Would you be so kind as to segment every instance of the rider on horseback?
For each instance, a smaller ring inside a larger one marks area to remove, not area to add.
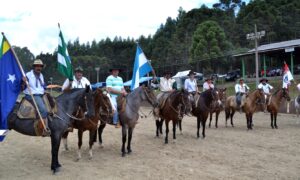
[[[244,104],[243,95],[247,93],[250,89],[244,82],[244,79],[242,78],[240,78],[239,81],[240,82],[235,85],[236,99],[237,104],[239,107],[241,112],[241,110]]]
[[[203,84],[203,91],[209,90],[210,89],[214,89],[214,84],[212,83],[212,79],[213,78],[210,77],[206,78],[204,83]]]
[[[264,78],[263,78],[260,80],[260,84],[258,85],[258,89],[262,89],[265,95],[265,100],[264,104],[268,104],[269,98],[271,94],[271,92],[273,88],[274,87],[269,84],[268,83],[268,79]],[[264,110],[266,113],[266,107],[265,105]]]
[[[117,99],[119,95],[121,95],[125,97],[127,94],[126,90],[124,88],[123,83],[123,79],[119,76],[118,75],[121,69],[122,68],[112,68],[110,69],[111,75],[107,77],[106,82],[106,88],[110,95],[111,96],[112,104],[114,107],[113,123],[117,129],[118,128],[120,127],[118,115],[118,108]]]
[[[33,66],[33,70],[30,71],[26,73],[26,76],[28,83],[29,87],[25,87],[23,84],[25,97],[28,101],[32,101],[32,98],[30,94],[30,89],[37,106],[42,118],[46,126],[46,129],[43,128],[41,123],[39,120],[38,129],[43,129],[42,136],[50,136],[51,132],[48,126],[48,120],[47,118],[48,114],[47,109],[45,105],[45,103],[42,98],[45,93],[46,86],[43,75],[41,72],[44,66],[42,60],[38,59],[34,61]],[[25,83],[26,79],[23,79]]]

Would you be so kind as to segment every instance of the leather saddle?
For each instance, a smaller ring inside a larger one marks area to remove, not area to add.
[[[19,107],[17,111],[17,117],[20,119],[39,119],[37,111],[34,105],[33,101],[30,101],[23,97],[19,105]],[[54,98],[49,95],[47,93],[43,95],[43,100],[45,104],[47,111],[50,114],[57,113],[57,106]]]

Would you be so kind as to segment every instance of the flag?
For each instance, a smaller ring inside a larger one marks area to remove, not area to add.
[[[73,70],[70,57],[67,48],[67,46],[64,40],[63,35],[60,29],[59,33],[59,37],[58,52],[57,56],[58,62],[58,70],[62,75],[66,77],[71,81],[73,81]]]
[[[4,35],[3,38],[0,51],[0,114],[1,118],[0,127],[0,142],[3,141],[6,134],[8,130],[7,123],[7,118],[10,112],[12,111],[18,96],[21,90],[22,74],[22,73],[19,66],[18,65],[16,58],[13,53],[12,49]]]
[[[288,88],[289,84],[290,86],[290,81],[293,80],[293,77],[291,73],[287,64],[285,63],[287,62],[284,62],[284,66],[283,70],[284,68],[283,81],[283,88]]]
[[[148,73],[152,71],[154,71],[153,70],[150,64],[142,50],[139,46],[138,44],[137,46],[136,55],[135,57],[133,73],[132,81],[131,86],[131,90],[133,90],[138,87],[139,87],[139,79],[144,76]]]

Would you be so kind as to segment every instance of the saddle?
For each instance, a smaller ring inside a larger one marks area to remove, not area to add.
[[[117,107],[118,113],[122,113],[125,112],[126,108],[126,97],[120,95],[120,96],[117,97]]]
[[[159,100],[159,105],[158,106],[160,109],[164,107],[166,102],[168,98],[171,93],[166,92],[164,93],[159,97],[158,102]]]
[[[17,117],[20,119],[39,119],[37,111],[33,103],[33,101],[30,101],[26,99],[23,97],[20,103],[19,107],[17,111]],[[49,114],[57,113],[57,106],[54,98],[52,97],[47,93],[43,95],[43,100],[45,104],[47,110]]]

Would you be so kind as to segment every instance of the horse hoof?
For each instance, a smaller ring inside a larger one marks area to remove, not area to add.
[[[272,127],[273,130],[274,128],[274,126],[270,126]]]
[[[128,150],[127,154],[131,154],[132,152],[132,150]]]
[[[279,127],[275,126],[276,129],[279,129],[277,128]]]
[[[165,144],[168,144],[168,141],[165,141]]]
[[[52,170],[53,174],[54,175],[55,175],[60,172],[60,167],[58,167]]]
[[[182,131],[180,131],[180,135],[183,135]]]
[[[125,157],[126,155],[126,153],[122,153],[122,157]]]
[[[99,143],[99,148],[103,149],[104,148],[103,144]]]

